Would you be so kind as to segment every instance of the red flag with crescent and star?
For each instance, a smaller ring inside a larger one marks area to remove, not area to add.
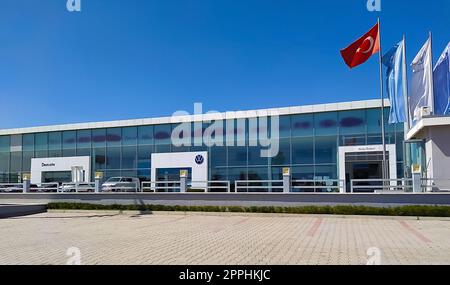
[[[341,50],[341,54],[346,64],[351,68],[353,68],[367,61],[372,55],[377,53],[380,49],[380,38],[379,27],[378,22],[372,29],[363,36],[346,48]]]

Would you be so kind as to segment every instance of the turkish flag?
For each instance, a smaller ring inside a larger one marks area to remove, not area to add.
[[[372,29],[363,36],[346,48],[340,51],[343,58],[346,64],[351,68],[353,68],[365,62],[375,53],[379,52],[380,48],[380,40],[379,27],[378,22]]]

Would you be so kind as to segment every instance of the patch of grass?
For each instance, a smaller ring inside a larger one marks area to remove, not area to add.
[[[439,217],[450,217],[450,206],[409,206],[389,207],[383,208],[379,207],[359,206],[313,206],[291,207],[283,207],[265,206],[259,207],[253,206],[249,207],[235,206],[177,206],[155,205],[106,205],[82,203],[48,203],[48,209],[69,210],[95,210],[144,211],[148,212],[155,211],[168,211],[191,212],[221,212],[244,213],[268,213],[291,214],[318,214],[341,215],[395,216]]]

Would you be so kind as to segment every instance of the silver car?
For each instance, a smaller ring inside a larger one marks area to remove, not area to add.
[[[140,186],[140,182],[138,178],[132,177],[112,177],[102,184],[101,191],[104,192],[139,192]]]
[[[91,183],[66,183],[59,187],[58,192],[94,192],[95,190]]]

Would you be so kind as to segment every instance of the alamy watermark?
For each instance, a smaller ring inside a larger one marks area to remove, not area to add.
[[[66,250],[66,255],[68,258],[66,264],[67,265],[81,265],[81,250],[77,247],[71,247]]]
[[[366,252],[367,256],[367,265],[381,265],[381,250],[377,247],[372,247],[366,250],[368,251]]]
[[[178,124],[173,130],[171,136],[172,145],[176,147],[200,147],[204,146],[209,147],[219,146],[236,147],[261,147],[260,156],[264,158],[275,157],[279,154],[279,114],[275,111],[268,111],[267,113],[257,114],[253,117],[247,118],[239,118],[233,119],[225,113],[220,113],[216,111],[210,111],[203,115],[201,103],[194,103],[194,122],[192,123],[188,111],[178,111],[173,114],[171,118],[171,123]],[[203,128],[206,123],[207,127]]]
[[[381,12],[381,0],[367,0],[367,4],[366,6],[368,11],[371,12]]]
[[[66,5],[67,10],[70,12],[81,12],[81,0],[67,0]]]

